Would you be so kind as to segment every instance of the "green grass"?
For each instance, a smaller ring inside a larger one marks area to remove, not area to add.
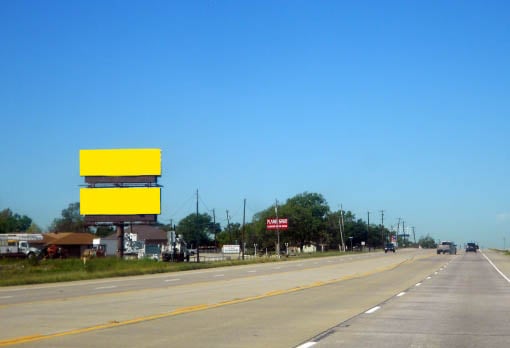
[[[323,252],[325,253],[302,254],[298,256],[275,258],[260,257],[255,259],[206,262],[197,263],[193,262],[175,263],[161,262],[150,260],[122,260],[112,257],[90,259],[85,264],[81,259],[33,260],[14,260],[4,259],[0,260],[0,286],[6,286],[62,282],[93,279],[151,274],[183,271],[190,270],[270,262],[283,262],[298,259],[345,255],[338,252]]]

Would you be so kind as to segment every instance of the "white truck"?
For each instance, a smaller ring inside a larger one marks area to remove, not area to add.
[[[43,235],[38,233],[30,234],[32,233],[14,233],[12,234],[0,234],[0,257],[19,258],[29,258],[38,257],[40,250],[37,248],[30,246],[30,242],[43,240]]]
[[[162,261],[171,262],[189,262],[191,253],[189,249],[187,248],[187,244],[182,235],[176,235],[175,231],[168,231],[167,235],[168,237],[168,245],[163,246],[161,256]]]
[[[457,249],[455,243],[451,241],[442,241],[437,247],[437,254],[443,254],[447,253],[451,255],[453,254],[457,254]]]

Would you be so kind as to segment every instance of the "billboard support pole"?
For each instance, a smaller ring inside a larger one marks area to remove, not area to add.
[[[117,257],[121,259],[123,258],[124,254],[124,223],[122,223],[117,225]]]

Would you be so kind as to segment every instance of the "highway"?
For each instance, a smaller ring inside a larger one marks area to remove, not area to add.
[[[508,318],[490,319],[498,302],[508,313],[510,285],[481,254],[436,255],[434,250],[403,249],[387,254],[380,252],[134,277],[31,286],[0,288],[0,346],[16,347],[90,347],[93,341],[97,346],[143,347],[189,346],[190,347],[380,346],[385,337],[394,344],[395,337],[410,337],[402,346],[409,347],[416,331],[412,331],[412,320],[430,320],[423,317],[429,311],[398,309],[408,303],[439,306],[440,312],[430,310],[431,321],[437,322],[439,316],[454,327],[436,331],[431,323],[416,346],[434,346],[441,338],[454,340],[459,334],[457,328],[467,318],[467,325],[479,323],[481,332],[486,321],[496,333],[498,325],[508,327]],[[492,312],[481,310],[482,303],[478,301],[475,306],[477,317],[460,317],[454,314],[468,312],[467,300],[479,297],[489,304]],[[508,258],[487,252],[503,272],[508,272]],[[440,335],[446,330],[457,333],[457,336]],[[391,330],[370,325],[391,325]],[[508,336],[493,336],[508,340]]]
[[[305,347],[429,347],[501,347],[508,346],[510,339],[510,280],[507,275],[510,268],[509,256],[504,257],[500,254],[492,252],[483,253],[463,253],[455,257],[450,264],[409,289],[349,320],[345,321],[313,338],[300,346]]]

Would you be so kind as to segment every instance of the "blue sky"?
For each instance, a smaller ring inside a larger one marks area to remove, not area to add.
[[[371,210],[371,222],[380,220],[380,210],[385,210],[385,226],[396,225],[399,216],[415,229],[417,237],[428,234],[437,239],[452,239],[460,243],[477,239],[482,246],[503,247],[505,237],[510,246],[510,138],[510,68],[510,5],[505,1],[1,1],[0,6],[0,68],[1,166],[0,175],[0,208],[28,215],[44,229],[71,203],[79,200],[79,150],[99,148],[162,148],[163,160],[161,222],[177,221],[195,210],[195,191],[199,189],[201,212],[216,211],[217,221],[225,225],[227,209],[235,222],[242,222],[243,198],[247,199],[247,217],[304,191],[322,193],[333,211],[342,206],[365,220]]]

